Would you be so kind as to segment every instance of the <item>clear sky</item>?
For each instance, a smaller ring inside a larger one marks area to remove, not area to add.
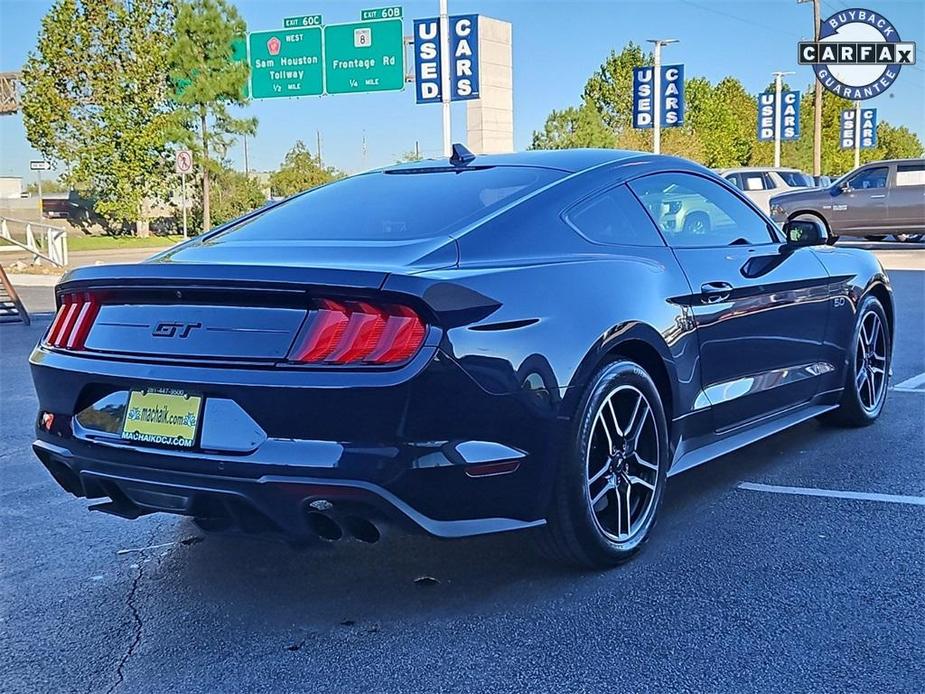
[[[790,0],[597,0],[449,0],[450,13],[478,13],[513,22],[515,147],[528,147],[533,130],[541,128],[550,110],[578,103],[584,83],[612,49],[620,50],[629,40],[641,43],[650,38],[678,38],[681,43],[665,48],[665,61],[684,63],[687,77],[704,76],[715,82],[728,74],[737,77],[755,94],[770,82],[772,70],[795,70],[790,84],[802,90],[812,81],[812,69],[796,65],[796,43],[812,34],[812,5]],[[321,132],[324,161],[349,172],[391,163],[418,140],[426,157],[441,154],[441,118],[439,105],[415,105],[413,87],[402,92],[256,101],[244,110],[259,119],[258,135],[249,147],[251,169],[274,170],[295,140],[302,139],[314,150],[317,130]],[[390,4],[376,0],[236,0],[250,30],[281,28],[285,16],[322,13],[325,23],[359,20],[361,10]],[[18,70],[34,45],[42,16],[51,4],[50,0],[0,0],[0,71]],[[919,56],[917,65],[905,68],[888,94],[864,103],[878,108],[880,119],[908,126],[925,142],[925,57]],[[920,51],[925,45],[925,0],[823,0],[823,18],[846,7],[864,7],[882,13],[894,24],[904,41],[916,41]],[[38,155],[28,147],[20,115],[0,117],[0,175],[21,175],[31,180],[27,162]],[[437,15],[438,0],[403,1],[406,34],[411,34],[411,19]],[[453,105],[453,141],[465,140],[465,105]],[[229,155],[241,167],[243,158],[240,144]],[[362,143],[364,132],[368,148],[364,159]]]

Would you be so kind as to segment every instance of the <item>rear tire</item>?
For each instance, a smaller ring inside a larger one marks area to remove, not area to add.
[[[857,313],[857,320],[848,351],[844,389],[839,407],[823,416],[823,421],[839,426],[858,427],[870,425],[879,417],[886,399],[891,361],[891,337],[884,309],[876,297],[869,295],[862,300]]]
[[[886,237],[885,235],[866,235],[865,238],[866,239],[870,241],[883,241],[887,238]]]
[[[669,461],[667,423],[659,393],[649,375],[636,363],[622,360],[605,365],[593,377],[580,407],[565,458],[560,462],[547,524],[536,535],[538,549],[546,556],[562,562],[588,568],[609,568],[626,561],[638,551],[647,540],[654,525],[663,494]]]

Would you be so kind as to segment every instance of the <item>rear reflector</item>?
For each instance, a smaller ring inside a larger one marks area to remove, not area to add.
[[[99,304],[96,298],[90,293],[71,293],[63,295],[61,305],[46,335],[45,343],[51,346],[64,349],[75,350],[83,349],[87,336],[99,311]]]
[[[422,319],[409,307],[394,305],[376,305],[366,302],[342,302],[325,299],[319,302],[302,337],[290,354],[290,359],[301,363],[340,364],[367,364],[386,365],[404,362],[416,353],[423,342],[426,330]]]

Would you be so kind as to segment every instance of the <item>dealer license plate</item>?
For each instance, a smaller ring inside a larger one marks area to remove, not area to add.
[[[122,431],[122,439],[142,443],[189,448],[194,446],[199,425],[203,397],[171,389],[131,390]]]

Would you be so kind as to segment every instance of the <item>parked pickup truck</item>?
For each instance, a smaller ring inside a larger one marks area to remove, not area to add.
[[[907,159],[872,162],[851,171],[828,187],[785,193],[772,197],[770,203],[771,216],[778,225],[797,218],[816,219],[826,226],[831,244],[841,236],[862,237],[872,240],[883,240],[888,234],[900,241],[920,241],[925,235],[925,159]]]

